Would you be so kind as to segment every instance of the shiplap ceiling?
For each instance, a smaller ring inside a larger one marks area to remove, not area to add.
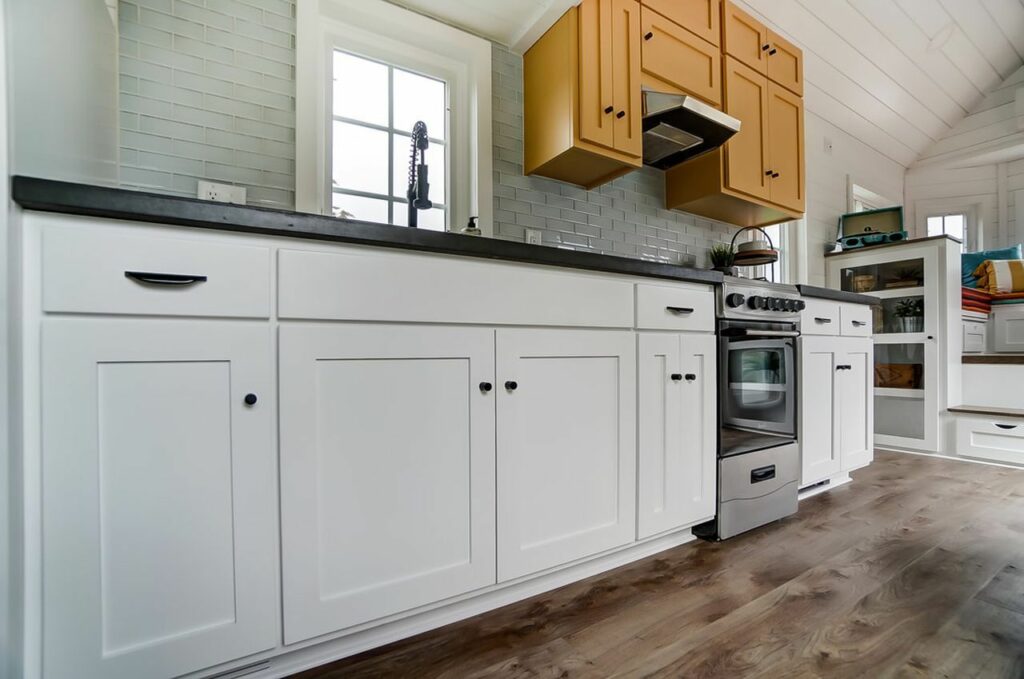
[[[1024,63],[1024,0],[735,0],[741,6],[803,48],[805,57],[805,94],[807,110],[833,123],[893,160],[908,166],[967,114],[982,97]],[[402,5],[523,51],[572,4],[573,0],[393,0]]]

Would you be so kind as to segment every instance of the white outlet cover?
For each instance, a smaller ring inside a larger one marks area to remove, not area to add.
[[[529,244],[542,245],[542,231],[535,229],[525,229],[525,242]]]
[[[246,204],[246,188],[243,186],[238,186],[205,181],[199,180],[198,185],[197,195],[200,199],[218,202],[223,202],[237,204]]]

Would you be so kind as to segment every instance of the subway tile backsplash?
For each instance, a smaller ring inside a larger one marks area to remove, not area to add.
[[[120,70],[121,183],[128,187],[194,197],[199,179],[246,185],[249,203],[289,209],[294,207],[295,145],[295,0],[122,0],[119,7]],[[663,174],[645,168],[591,191],[543,178],[522,176],[522,58],[496,44],[492,50],[494,201],[494,236],[509,240],[524,241],[526,228],[542,230],[542,242],[553,246],[704,267],[709,246],[731,239],[735,227],[664,209]]]

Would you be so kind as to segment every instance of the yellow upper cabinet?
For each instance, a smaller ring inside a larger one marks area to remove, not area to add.
[[[721,54],[719,48],[644,5],[641,11],[643,42],[641,46],[641,60],[644,85],[659,91],[691,94],[716,107],[721,106]]]
[[[802,51],[770,29],[768,34],[767,69],[768,78],[799,96],[803,96],[803,62]]]
[[[723,51],[763,76],[767,74],[768,54],[770,47],[768,40],[768,30],[765,25],[727,0],[723,4],[722,17]]]
[[[768,136],[768,82],[765,77],[732,57],[726,57],[725,77],[726,83],[725,112],[741,121],[740,131],[729,140],[726,147],[725,184],[730,189],[766,200],[770,199],[770,182]]]
[[[803,212],[805,204],[804,133],[804,110],[802,98],[773,82],[768,82],[768,158],[770,174],[770,201],[796,212]]]
[[[681,27],[717,47],[721,44],[720,18],[721,12],[721,0],[640,0],[643,6],[657,13]]]
[[[642,145],[640,5],[636,0],[585,0],[577,7],[572,8],[527,51],[524,57],[524,171],[588,187],[600,185],[641,166]]]

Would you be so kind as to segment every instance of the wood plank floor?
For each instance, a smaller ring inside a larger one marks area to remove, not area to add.
[[[349,679],[363,677],[471,678],[724,677],[1024,677],[1024,471],[913,455],[878,452],[874,465],[853,474],[855,482],[802,502],[798,515],[722,543],[694,542],[516,604],[298,675],[303,679]]]

